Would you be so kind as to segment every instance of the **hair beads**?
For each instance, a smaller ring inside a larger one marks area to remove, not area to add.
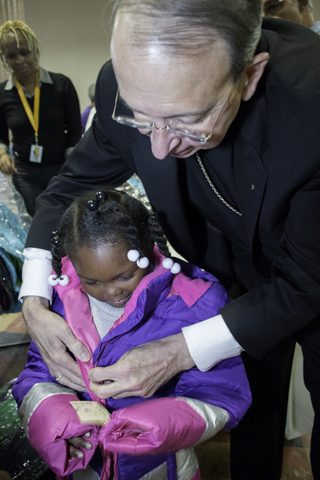
[[[173,261],[172,258],[166,258],[162,261],[162,265],[165,269],[169,269],[173,274],[176,274],[180,272],[181,271],[181,267],[179,263]]]
[[[62,275],[59,277],[58,277],[55,275],[51,275],[48,277],[48,281],[49,285],[54,286],[55,286],[59,283],[61,286],[65,286],[69,284],[69,277],[66,275]]]

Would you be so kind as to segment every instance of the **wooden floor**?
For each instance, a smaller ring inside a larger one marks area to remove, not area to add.
[[[15,345],[8,347],[1,347],[1,343],[19,341],[25,341],[27,332],[21,313],[0,316],[0,388],[7,382],[17,377],[24,367],[26,360],[28,348],[28,344],[20,345]],[[202,475],[202,480],[230,480],[229,457],[230,447],[229,432],[221,432],[215,437],[196,448]],[[309,458],[310,446],[310,434],[287,442],[284,448],[284,457],[282,478],[288,480],[312,480]],[[1,475],[0,471],[0,480],[2,480]]]
[[[202,480],[231,480],[229,464],[230,443],[229,438],[229,432],[220,432],[211,440],[196,448],[196,452],[198,457],[201,471]],[[287,441],[284,450],[284,455],[282,475],[281,479],[292,480],[312,480],[313,478],[311,471],[309,458],[310,448],[310,434],[294,440]]]

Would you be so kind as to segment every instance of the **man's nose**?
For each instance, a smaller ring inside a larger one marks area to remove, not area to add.
[[[179,144],[180,140],[178,137],[173,136],[168,132],[166,128],[160,130],[153,128],[150,137],[152,153],[156,158],[161,160],[165,158],[172,150],[174,148]]]

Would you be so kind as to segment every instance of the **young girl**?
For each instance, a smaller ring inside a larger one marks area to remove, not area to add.
[[[142,344],[181,332],[181,328],[217,314],[228,300],[224,289],[213,276],[183,261],[172,261],[162,230],[154,214],[150,215],[147,209],[137,200],[122,192],[110,190],[103,192],[92,192],[78,198],[68,209],[62,218],[58,232],[53,232],[53,272],[48,281],[54,285],[57,293],[52,309],[64,316],[75,336],[81,340],[92,354],[92,360],[87,363],[78,362],[88,390],[87,394],[77,393],[59,384],[61,376],[55,379],[50,374],[35,345],[31,343],[27,365],[15,384],[13,391],[30,442],[54,472],[65,478],[73,472],[73,479],[161,480],[165,479],[200,480],[198,463],[191,446],[209,438],[223,428],[228,429],[235,427],[250,405],[251,395],[241,358],[235,357],[221,362],[208,372],[201,372],[196,368],[180,373],[148,399],[137,397],[101,400],[90,391],[87,373],[92,367],[112,365],[127,351]],[[81,424],[70,401],[95,400],[111,413],[110,421],[102,426]]]

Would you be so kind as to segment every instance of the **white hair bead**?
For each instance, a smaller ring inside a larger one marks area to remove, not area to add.
[[[135,262],[138,260],[139,256],[139,252],[136,250],[132,250],[134,249],[130,250],[129,250],[127,254],[127,257],[130,261]]]
[[[69,277],[67,275],[63,275],[58,279],[59,283],[61,286],[65,286],[69,284]]]
[[[171,269],[173,267],[174,263],[172,259],[170,258],[165,258],[162,262],[162,266],[166,269]]]
[[[55,275],[50,275],[48,278],[48,284],[51,286],[56,286],[58,284],[59,280],[57,276]]]
[[[143,269],[148,267],[149,263],[149,259],[147,257],[143,257],[143,258],[137,260],[137,265],[138,267]]]
[[[181,271],[181,267],[179,263],[175,262],[172,268],[170,269],[173,274],[177,274]]]

